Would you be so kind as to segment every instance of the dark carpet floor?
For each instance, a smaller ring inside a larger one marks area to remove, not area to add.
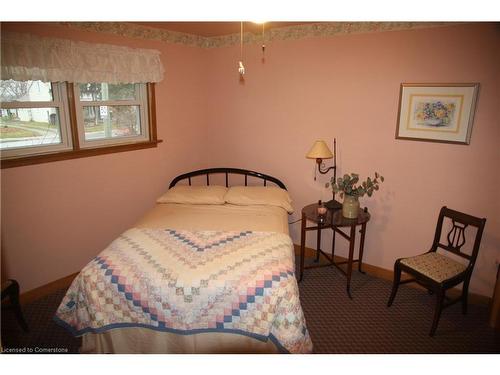
[[[300,285],[300,293],[302,305],[316,353],[500,353],[500,333],[488,326],[488,306],[469,304],[468,315],[462,315],[460,304],[453,305],[443,311],[435,337],[428,336],[434,309],[434,298],[424,291],[404,285],[400,287],[398,294],[392,307],[387,309],[386,304],[391,288],[391,282],[354,272],[351,283],[352,300],[348,298],[345,289],[346,281],[344,276],[336,269],[329,267],[305,271],[304,279]],[[8,310],[2,311],[1,323],[2,343],[5,348],[29,348],[34,353],[43,349],[54,348],[61,352],[77,353],[80,345],[80,339],[74,338],[65,330],[53,322],[52,318],[64,294],[64,289],[23,307],[26,320],[31,330],[28,334],[22,331],[14,317],[13,312]]]

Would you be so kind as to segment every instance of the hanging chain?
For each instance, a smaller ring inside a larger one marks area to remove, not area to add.
[[[240,79],[242,79],[244,74],[245,74],[245,68],[243,64],[243,23],[241,20],[240,25],[240,58],[238,70],[240,75]]]
[[[265,47],[266,49],[265,40],[265,23],[263,23],[262,26],[262,59],[265,60]]]

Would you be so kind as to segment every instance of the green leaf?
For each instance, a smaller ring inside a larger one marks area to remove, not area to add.
[[[334,178],[331,179],[332,184],[332,188],[335,193],[339,193],[341,198],[342,198],[346,195],[361,197],[366,194],[371,197],[374,193],[374,192],[379,190],[379,183],[384,182],[384,177],[379,174],[378,172],[374,172],[374,178],[368,177],[364,181],[360,181],[359,174],[355,173],[348,174],[344,174],[343,177],[339,177],[336,184],[334,184]]]

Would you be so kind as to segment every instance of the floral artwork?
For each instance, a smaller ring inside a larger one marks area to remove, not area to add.
[[[469,144],[471,135],[475,109],[479,87],[479,83],[449,84],[413,84],[405,83],[401,85],[400,92],[398,122],[396,130],[396,139],[414,140],[451,143]]]
[[[444,102],[440,100],[435,101],[425,101],[419,102],[416,106],[414,114],[414,118],[416,122],[420,125],[433,126],[435,127],[448,126],[452,123],[455,113],[456,107],[455,103],[451,102]]]

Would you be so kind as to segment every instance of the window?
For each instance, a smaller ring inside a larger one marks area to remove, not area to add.
[[[66,89],[65,84],[51,83],[46,83],[39,81],[26,81],[22,82],[9,80],[5,81],[1,80],[0,85],[1,117],[0,122],[0,149],[2,153],[2,159],[12,157],[68,150],[72,147],[70,135]]]
[[[154,84],[62,83],[35,81],[0,80],[0,149],[2,156],[2,167],[6,167],[37,163],[149,147],[155,147],[158,142],[156,138],[156,126],[154,122]]]
[[[147,98],[144,84],[118,84],[96,83],[87,83],[74,85],[77,113],[78,133],[81,147],[86,148],[114,144],[147,141],[148,137],[147,119]]]
[[[31,33],[2,31],[1,35],[2,55],[2,79],[0,83],[0,148],[2,168],[60,160],[153,147],[159,143],[156,136],[154,84],[163,80],[164,70],[159,51],[106,44],[88,43],[79,40],[41,37]],[[117,82],[149,82],[126,84]]]

